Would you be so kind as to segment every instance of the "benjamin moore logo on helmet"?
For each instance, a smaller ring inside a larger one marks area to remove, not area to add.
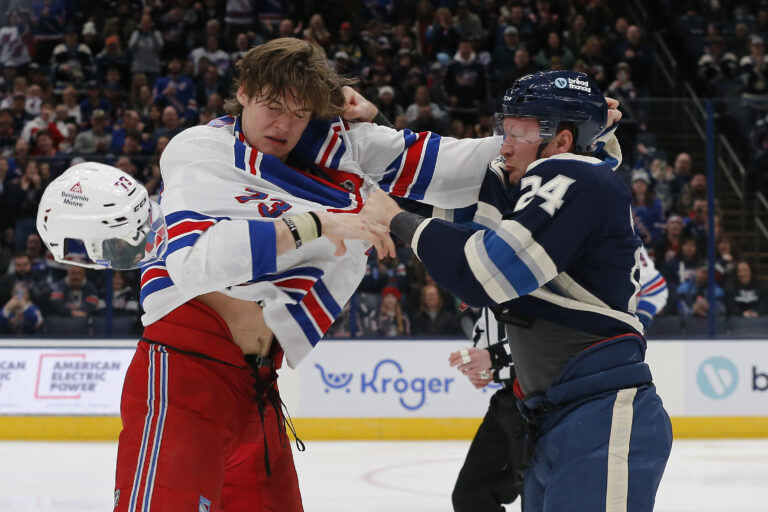
[[[558,88],[562,89],[568,86],[568,82],[564,77],[559,77],[555,79],[555,86]]]
[[[696,377],[698,386],[701,392],[710,398],[717,399],[722,399],[727,397],[734,393],[738,385],[738,371],[734,363],[725,357],[715,356],[706,360],[699,366]]]

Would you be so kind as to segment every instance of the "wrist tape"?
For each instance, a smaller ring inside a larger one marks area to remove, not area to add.
[[[297,248],[322,236],[322,226],[318,217],[313,211],[304,213],[289,217],[283,217],[282,219],[288,227],[294,239]]]

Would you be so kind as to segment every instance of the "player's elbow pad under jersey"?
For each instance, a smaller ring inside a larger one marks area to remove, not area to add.
[[[276,240],[274,223],[267,221],[241,220],[221,220],[201,233],[191,244],[177,248],[169,243],[169,252],[165,258],[168,271],[172,280],[184,293],[196,295],[219,290],[253,280],[276,271]]]

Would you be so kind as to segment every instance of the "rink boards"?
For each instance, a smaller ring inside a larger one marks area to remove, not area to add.
[[[448,353],[469,346],[465,340],[336,340],[321,342],[296,370],[282,368],[279,381],[282,395],[302,439],[462,439],[472,437],[495,389],[476,390],[448,362]],[[123,377],[132,357],[135,342],[108,340],[0,340],[0,439],[116,439],[120,427],[119,400]],[[768,437],[768,340],[651,340],[646,354],[656,385],[673,422],[676,438]]]

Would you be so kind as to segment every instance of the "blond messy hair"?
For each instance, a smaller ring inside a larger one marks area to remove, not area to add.
[[[255,98],[259,101],[274,101],[284,103],[289,99],[311,111],[314,118],[321,119],[328,119],[341,115],[345,108],[345,100],[342,91],[342,86],[355,84],[354,80],[340,76],[328,65],[324,50],[320,47],[302,40],[291,38],[278,38],[253,48],[247,52],[238,66],[239,77],[235,82],[233,93],[234,97],[226,101],[224,107],[227,114],[237,116],[242,113],[243,108],[236,98],[236,92],[241,86],[248,100]]]

